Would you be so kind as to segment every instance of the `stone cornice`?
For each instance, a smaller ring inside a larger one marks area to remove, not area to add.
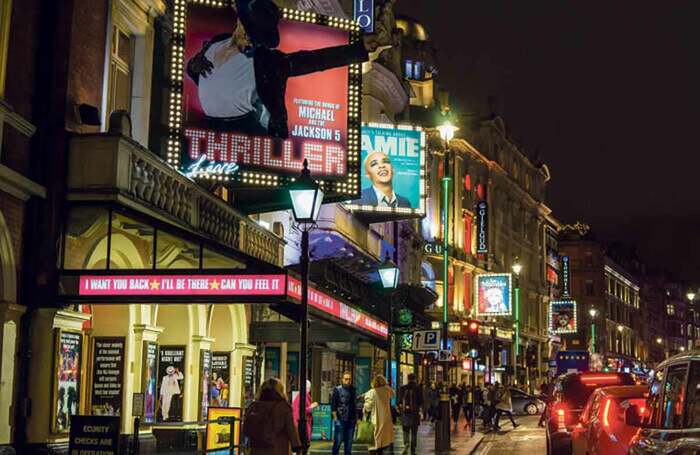
[[[4,165],[0,164],[0,190],[1,190],[23,201],[27,201],[32,196],[37,196],[42,198],[46,198],[46,189],[42,186]]]

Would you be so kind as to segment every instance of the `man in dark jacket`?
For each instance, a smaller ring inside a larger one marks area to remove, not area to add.
[[[236,0],[234,28],[231,34],[221,34],[204,43],[203,48],[187,62],[187,75],[199,86],[201,78],[216,76],[217,71],[230,70],[232,84],[225,84],[224,80],[208,89],[209,94],[203,93],[200,86],[200,101],[211,99],[211,109],[201,103],[208,121],[214,127],[219,129],[245,131],[251,134],[266,133],[274,137],[288,139],[287,111],[285,104],[286,83],[288,78],[362,62],[368,60],[368,52],[363,42],[314,50],[293,52],[288,54],[275,49],[280,40],[277,26],[280,18],[279,8],[270,0]],[[230,100],[231,106],[221,105],[217,100]],[[237,58],[235,65],[232,58]]]
[[[332,451],[333,455],[338,455],[341,443],[344,443],[344,455],[351,455],[354,432],[357,416],[356,391],[352,383],[352,373],[347,371],[343,373],[342,384],[334,388],[331,399],[331,407],[334,424],[334,442]]]
[[[398,406],[401,413],[401,419],[404,445],[403,454],[407,455],[410,446],[411,455],[416,455],[417,435],[417,431],[421,420],[420,411],[423,404],[422,392],[420,388],[416,383],[416,375],[411,372],[408,376],[408,383],[404,385],[399,389]]]

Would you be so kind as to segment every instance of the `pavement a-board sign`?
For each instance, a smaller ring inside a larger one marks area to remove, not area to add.
[[[414,351],[434,351],[439,350],[440,346],[441,338],[439,330],[427,330],[423,331],[418,331],[414,332],[413,337],[413,345],[412,347]]]
[[[119,452],[119,416],[98,416],[72,415],[71,420],[69,443],[69,453],[72,455],[91,455],[95,454],[108,455],[117,455]]]

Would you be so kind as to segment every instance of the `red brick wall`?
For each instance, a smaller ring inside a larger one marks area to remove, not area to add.
[[[5,94],[5,99],[18,114],[31,122],[35,122],[33,106],[35,96],[36,57],[39,44],[36,30],[39,25],[40,0],[24,0],[20,2],[14,2],[10,27]],[[0,162],[18,172],[27,175],[29,164],[29,140],[16,131],[10,125],[5,125],[3,137],[3,145],[0,157]]]
[[[67,119],[67,125],[73,125],[74,117],[72,110],[73,104],[89,104],[101,109],[107,28],[108,0],[74,0],[74,12],[73,19],[68,88]]]
[[[24,226],[25,207],[22,201],[6,193],[0,191],[0,209],[7,225],[10,234],[12,245],[12,251],[16,267],[18,283],[22,267],[22,241]]]

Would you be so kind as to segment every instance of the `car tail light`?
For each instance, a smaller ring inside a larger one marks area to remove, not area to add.
[[[555,408],[555,413],[557,420],[557,427],[558,431],[562,431],[566,432],[566,410],[564,404],[560,404]]]
[[[605,403],[603,414],[603,424],[605,427],[609,427],[609,415],[611,403],[612,399],[608,398]]]

